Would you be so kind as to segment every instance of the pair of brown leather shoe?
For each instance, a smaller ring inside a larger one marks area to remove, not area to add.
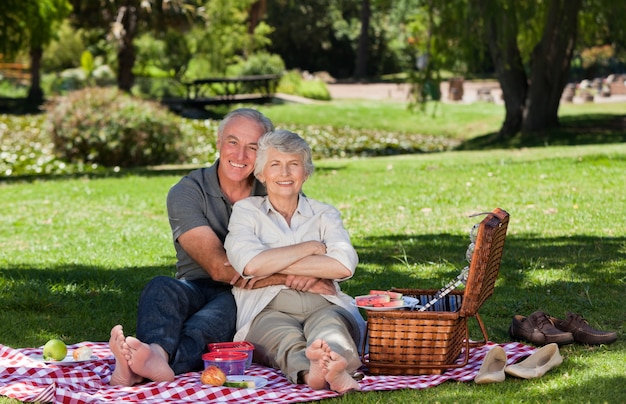
[[[569,344],[575,342],[591,345],[609,344],[613,342],[617,339],[616,333],[597,330],[593,329],[580,315],[570,312],[564,320],[548,316],[544,311],[537,311],[526,317],[519,315],[515,315],[509,330],[509,335],[515,339],[527,341],[539,346],[554,343],[560,345]]]

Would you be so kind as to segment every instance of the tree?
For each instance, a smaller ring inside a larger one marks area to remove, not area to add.
[[[367,60],[368,52],[367,45],[369,42],[369,32],[371,13],[370,0],[362,0],[361,3],[361,15],[360,13],[361,26],[356,55],[354,78],[357,79],[361,79],[365,77],[367,73]]]
[[[270,51],[281,55],[288,69],[306,70],[312,72],[325,71],[335,78],[342,79],[352,78],[359,79],[377,77],[390,73],[400,73],[404,71],[409,54],[403,32],[407,17],[421,0],[297,0],[275,0],[267,3],[267,23],[274,28],[271,38]]]
[[[191,77],[196,78],[206,77],[207,74],[222,76],[228,75],[230,67],[248,58],[256,52],[266,47],[270,42],[267,37],[271,31],[270,27],[261,19],[264,13],[265,3],[252,0],[211,0],[205,8],[206,25],[197,27],[189,38],[194,44],[192,48],[194,55],[189,73]]]
[[[281,0],[267,2],[267,23],[275,29],[270,37],[272,43],[269,48],[270,52],[281,55],[288,69],[300,69],[312,72],[321,71],[328,71],[333,77],[343,78],[352,76],[354,72],[355,51],[354,47],[359,30],[359,5],[361,0],[347,0],[343,1],[327,0]]]
[[[438,62],[437,69],[451,69],[459,72],[478,55],[482,55],[483,43],[487,46],[502,90],[506,109],[505,118],[499,133],[499,137],[510,137],[520,133],[531,136],[559,125],[558,110],[562,93],[569,77],[571,63],[580,34],[584,36],[586,43],[596,40],[623,45],[625,37],[623,19],[626,14],[626,3],[607,0],[548,0],[544,2],[496,0],[423,0],[415,14],[427,12],[434,15],[432,29],[433,41],[428,51],[431,59]]]
[[[129,93],[134,83],[133,68],[136,56],[136,50],[133,42],[141,33],[150,32],[157,36],[167,32],[167,27],[172,27],[184,30],[203,20],[202,7],[206,2],[199,0],[70,0],[74,8],[72,21],[76,27],[91,28],[99,27],[109,32],[109,39],[115,42],[117,46],[117,72],[118,88]]]
[[[30,66],[31,84],[28,92],[26,104],[28,109],[35,110],[43,101],[44,97],[40,82],[40,68],[43,49],[53,38],[60,24],[69,14],[71,10],[71,6],[67,0],[5,0],[0,5],[0,41],[3,45],[2,52],[10,58],[21,51],[28,50],[30,58]]]
[[[526,72],[518,43],[519,30],[518,15],[528,10],[519,10],[504,5],[501,0],[484,0],[478,2],[485,19],[486,32],[490,51],[502,89],[507,115],[500,131],[502,137],[509,137],[519,132],[528,133],[537,132],[558,126],[558,110],[562,93],[567,81],[578,32],[578,15],[582,7],[582,0],[552,0],[548,2],[547,10],[535,10],[545,15],[543,19],[543,29],[539,40],[531,51],[529,63],[530,76]]]

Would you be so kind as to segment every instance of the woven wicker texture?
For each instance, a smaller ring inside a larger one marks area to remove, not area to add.
[[[455,302],[461,299],[460,309],[453,311],[416,311],[408,310],[386,311],[368,311],[367,332],[369,347],[369,356],[362,358],[371,375],[405,375],[440,374],[449,368],[461,367],[468,363],[470,348],[468,324],[467,319],[473,317],[478,322],[484,338],[483,343],[488,341],[487,331],[477,311],[493,293],[499,270],[509,218],[508,212],[497,208],[485,217],[479,225],[475,246],[470,265],[467,283],[464,290],[453,290],[446,298]],[[418,298],[435,295],[436,290],[404,289],[392,289],[406,296]],[[463,362],[456,362],[463,348],[465,348],[465,356]],[[455,306],[442,301],[444,307]]]

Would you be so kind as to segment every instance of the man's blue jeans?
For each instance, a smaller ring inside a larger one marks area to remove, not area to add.
[[[232,341],[236,325],[236,304],[228,285],[216,282],[210,279],[180,280],[171,277],[159,276],[151,280],[142,291],[139,301],[137,317],[137,338],[146,344],[157,343],[169,354],[169,363],[175,374],[179,374],[203,369],[202,353],[206,352],[208,343],[217,342]]]

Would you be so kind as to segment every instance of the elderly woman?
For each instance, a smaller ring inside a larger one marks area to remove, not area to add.
[[[330,389],[341,393],[360,388],[351,375],[361,366],[357,347],[363,336],[365,323],[349,296],[341,292],[337,282],[352,277],[359,260],[337,209],[304,196],[302,186],[314,170],[310,147],[299,135],[285,130],[276,130],[267,133],[259,139],[254,174],[267,187],[267,197],[248,197],[234,205],[225,246],[230,264],[244,277],[257,278],[274,274],[301,275],[334,280],[336,293],[330,296],[298,291],[282,286],[271,286],[258,289],[234,288],[233,292],[238,308],[236,340],[247,340],[255,345],[254,357],[256,362],[280,369],[292,383],[306,383],[313,389]]]

